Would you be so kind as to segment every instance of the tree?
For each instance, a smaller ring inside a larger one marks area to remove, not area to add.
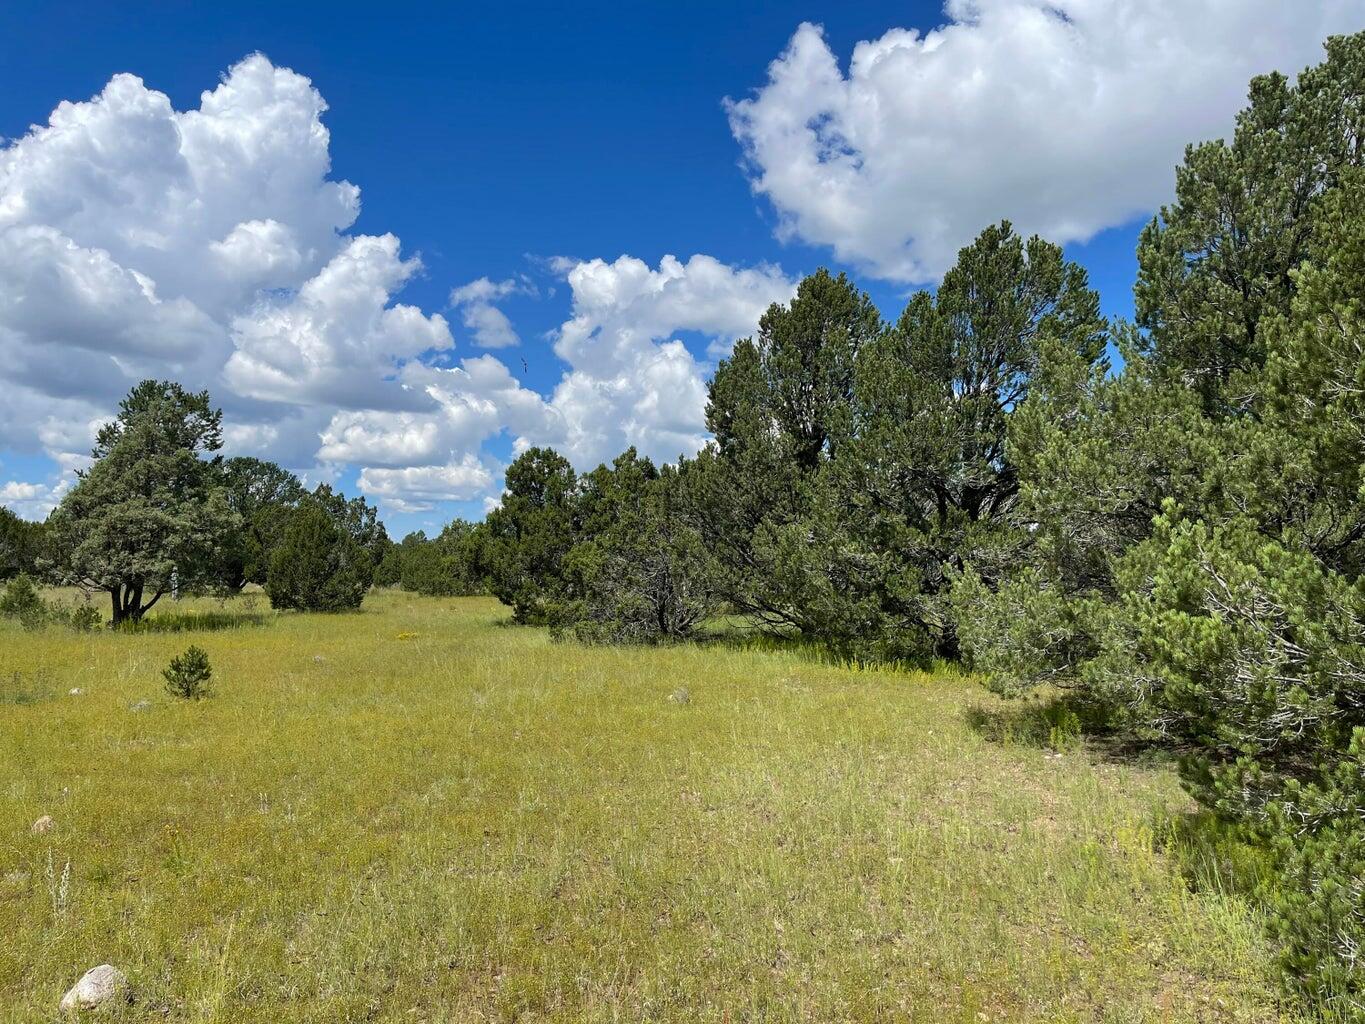
[[[952,577],[969,561],[992,579],[1000,576],[1028,535],[1008,529],[1019,488],[1018,473],[1005,448],[1011,415],[1029,396],[1048,349],[1056,349],[1103,374],[1106,334],[1097,294],[1089,288],[1084,269],[1064,259],[1061,249],[1036,237],[1024,241],[1005,223],[988,228],[963,250],[934,295],[922,291],[913,297],[894,328],[861,349],[857,363],[849,440],[828,470],[854,543],[846,557],[859,563],[859,571],[846,573],[850,582],[878,596],[880,625],[868,624],[866,611],[853,619],[860,628],[882,631],[882,651],[910,653],[924,636],[941,656],[957,654],[955,618],[944,602]]]
[[[398,580],[405,590],[431,596],[453,596],[479,593],[484,590],[475,562],[474,524],[458,519],[446,525],[438,537],[428,540],[423,530],[408,534],[393,550],[393,557],[397,566]]]
[[[91,467],[82,472],[51,518],[56,572],[64,581],[110,594],[114,624],[139,620],[173,585],[188,590],[213,586],[223,550],[240,524],[220,483],[216,460],[203,458],[221,448],[221,412],[211,407],[208,392],[189,393],[176,383],[147,380],[136,386],[122,402],[117,418],[99,429]]]
[[[0,581],[22,574],[36,575],[45,540],[45,531],[42,524],[26,521],[7,508],[0,506]]]
[[[602,467],[592,475],[607,493],[616,492],[611,515],[600,532],[590,533],[571,555],[581,579],[582,596],[573,625],[575,636],[589,642],[632,643],[660,643],[688,639],[715,609],[717,601],[715,565],[704,537],[678,514],[679,503],[686,500],[679,470],[669,467],[658,473],[647,459],[638,459],[633,448],[615,461],[611,470]]]
[[[515,621],[522,623],[546,623],[554,620],[556,609],[573,596],[568,590],[565,575],[565,559],[577,539],[573,511],[578,477],[566,459],[549,448],[531,448],[515,459],[506,472],[506,489],[500,507],[488,514],[478,556],[479,569],[494,596],[512,608]]]
[[[401,584],[402,564],[402,557],[401,546],[390,541],[385,547],[384,552],[375,568],[373,585],[383,587],[392,587]]]
[[[820,633],[823,622],[805,582],[829,576],[828,566],[804,560],[824,550],[807,543],[820,471],[837,453],[849,430],[856,363],[860,350],[880,335],[884,327],[876,307],[841,274],[837,278],[822,270],[802,281],[793,300],[785,306],[775,304],[762,316],[756,336],[738,342],[731,357],[721,362],[709,386],[707,422],[716,442],[688,465],[688,499],[680,513],[713,547],[726,600],[770,628]]]
[[[272,462],[251,457],[233,457],[222,463],[222,479],[229,506],[239,518],[243,526],[226,549],[222,571],[223,583],[230,588],[239,590],[248,582],[264,585],[271,556],[280,539],[291,512],[307,492],[296,476]]]
[[[372,581],[373,565],[368,551],[344,526],[337,523],[330,504],[310,495],[292,512],[281,542],[272,557],[265,589],[273,608],[334,612],[358,609]]]
[[[1232,143],[1216,140],[1189,147],[1176,175],[1176,198],[1141,234],[1135,298],[1139,325],[1149,331],[1148,345],[1154,364],[1198,390],[1211,412],[1238,408],[1244,396],[1234,380],[1238,371],[1257,369],[1265,361],[1266,341],[1262,327],[1269,315],[1287,312],[1294,288],[1290,273],[1306,258],[1323,195],[1337,186],[1343,172],[1365,160],[1361,99],[1365,91],[1365,45],[1359,35],[1327,40],[1325,62],[1300,74],[1296,88],[1277,72],[1252,79],[1248,106],[1238,115]]]
[[[365,550],[373,565],[378,565],[382,560],[391,542],[384,525],[378,518],[377,508],[368,504],[362,495],[348,500],[342,492],[335,491],[330,484],[320,484],[311,494],[310,499],[321,505],[338,527],[343,530],[359,545]]]

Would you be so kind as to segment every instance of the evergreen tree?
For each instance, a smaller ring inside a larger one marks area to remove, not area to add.
[[[224,585],[239,590],[248,582],[264,585],[271,556],[280,539],[290,513],[307,492],[296,476],[272,462],[250,457],[233,457],[222,463],[222,478],[229,506],[240,519],[242,526],[226,549],[221,573]]]
[[[117,418],[100,429],[90,468],[82,472],[51,518],[56,573],[63,581],[110,594],[113,624],[140,619],[173,585],[187,591],[216,585],[223,551],[240,525],[222,487],[216,461],[203,458],[221,448],[221,412],[211,407],[208,392],[191,393],[174,383],[147,380],[136,386],[122,402]]]
[[[337,519],[328,503],[309,495],[291,514],[281,541],[272,556],[265,588],[273,608],[333,612],[358,609],[372,581],[373,567],[369,552]]]
[[[960,254],[935,294],[915,294],[894,328],[863,349],[858,359],[850,439],[830,471],[861,569],[846,576],[877,602],[875,627],[883,650],[910,653],[926,641],[941,655],[957,654],[955,619],[944,601],[952,576],[969,561],[993,580],[1003,574],[1028,536],[1009,529],[1019,487],[1018,473],[1005,448],[1010,415],[1029,397],[1046,349],[1058,349],[1096,373],[1104,373],[1105,325],[1082,268],[1064,259],[1060,248],[1035,237],[1024,241],[1004,222],[986,230]]]
[[[882,320],[872,301],[841,274],[837,278],[822,270],[800,282],[796,296],[785,306],[775,304],[762,316],[756,336],[738,342],[731,357],[721,362],[709,387],[707,423],[715,438],[715,447],[704,451],[688,465],[688,499],[681,513],[692,528],[707,537],[718,562],[720,585],[730,605],[772,628],[822,633],[826,619],[809,592],[808,582],[830,576],[830,567],[819,560],[825,549],[810,544],[811,522],[819,503],[820,473],[848,437],[858,352],[883,332]]]
[[[616,460],[611,470],[602,467],[589,477],[615,477],[603,490],[616,493],[602,531],[590,534],[570,554],[580,578],[581,596],[572,626],[577,637],[588,642],[655,643],[678,641],[690,637],[717,607],[715,564],[703,535],[679,516],[679,505],[686,500],[681,472],[668,466],[661,473],[631,450]]]
[[[26,521],[7,508],[0,506],[0,580],[5,580],[21,574],[32,576],[37,574],[45,543],[46,533],[43,524]]]
[[[500,507],[489,513],[478,551],[478,566],[494,596],[512,608],[515,621],[523,623],[545,623],[553,620],[559,607],[574,596],[567,589],[565,561],[577,538],[573,514],[578,477],[566,459],[550,449],[531,448],[513,461],[506,473],[506,489]]]

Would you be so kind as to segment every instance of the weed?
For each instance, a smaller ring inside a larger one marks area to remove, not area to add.
[[[52,852],[48,850],[44,877],[45,887],[49,896],[54,922],[64,919],[70,904],[71,884],[71,862],[67,860],[58,876],[56,872]]]

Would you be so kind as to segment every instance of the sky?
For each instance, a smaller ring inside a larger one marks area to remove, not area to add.
[[[0,504],[42,519],[86,464],[94,433],[136,381],[157,376],[208,390],[224,411],[226,454],[255,454],[374,501],[394,536],[481,515],[499,499],[506,464],[528,445],[553,445],[586,470],[631,445],[664,462],[704,445],[705,381],[736,340],[818,266],[847,272],[893,320],[916,288],[931,288],[980,228],[1002,218],[1059,243],[1088,270],[1109,316],[1131,316],[1137,231],[1172,194],[1175,168],[1187,143],[1229,135],[1251,75],[1316,63],[1326,35],[1365,28],[1365,0],[955,0],[928,2],[609,4],[30,4],[10,1],[0,14]]]

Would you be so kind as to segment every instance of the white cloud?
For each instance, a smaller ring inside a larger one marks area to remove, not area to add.
[[[335,414],[322,436],[321,457],[371,466],[420,468],[422,472],[382,474],[367,468],[362,485],[384,484],[384,493],[429,502],[433,495],[416,491],[417,482],[452,465],[470,466],[486,441],[505,432],[518,452],[536,444],[557,447],[580,469],[588,469],[633,445],[659,462],[694,453],[705,442],[705,367],[674,334],[694,331],[726,351],[736,338],[752,331],[769,304],[790,299],[796,284],[771,267],[736,269],[699,254],[685,263],[666,255],[656,269],[633,257],[561,263],[572,293],[571,317],[556,331],[554,349],[568,367],[549,399],[521,385],[502,362],[491,354],[465,359],[454,369],[408,362],[398,378],[414,403],[421,397],[432,403],[428,409],[346,411]],[[466,297],[506,293],[514,284],[482,280],[467,287]]]
[[[466,500],[485,494],[495,485],[494,473],[474,455],[467,453],[458,459],[441,465],[398,468],[367,468],[362,471],[359,481],[362,491],[401,511],[410,512],[427,510],[434,502]]]
[[[1319,60],[1324,37],[1362,27],[1358,0],[947,0],[944,26],[926,33],[898,28],[856,46],[845,74],[818,27],[804,23],[769,69],[768,82],[750,98],[728,104],[732,132],[743,147],[754,190],[770,200],[780,216],[779,235],[833,248],[836,257],[884,278],[915,282],[937,278],[981,228],[1003,218],[1059,242],[1077,241],[1155,209],[1171,192],[1174,168],[1188,143],[1229,134],[1251,76],[1276,69],[1291,73]]]
[[[69,480],[60,480],[54,484],[33,483],[16,481],[10,481],[0,485],[0,506],[8,507],[22,518],[33,520],[42,520],[54,509],[70,485]]]
[[[394,235],[356,237],[294,295],[279,304],[264,301],[232,323],[234,350],[225,367],[225,378],[238,394],[264,400],[326,404],[362,408],[402,399],[400,390],[383,385],[384,376],[402,360],[453,345],[446,320],[438,314],[427,317],[413,305],[388,305],[389,299],[420,266],[419,260],[400,260],[398,239]]]
[[[558,433],[548,436],[577,465],[584,468],[610,458],[631,444],[659,462],[694,453],[705,442],[705,368],[674,335],[679,331],[696,332],[710,339],[712,352],[727,351],[735,339],[754,331],[761,315],[771,303],[787,301],[797,285],[772,266],[737,269],[708,256],[695,255],[685,263],[666,255],[655,270],[637,258],[622,256],[610,264],[600,259],[562,265],[572,292],[572,315],[558,333],[554,351],[571,366],[549,402],[558,419]]]
[[[528,388],[493,354],[437,359],[456,345],[446,319],[397,300],[422,264],[392,234],[349,234],[359,210],[359,189],[332,179],[324,101],[306,78],[256,55],[238,64],[192,110],[176,111],[167,97],[131,75],[118,75],[90,101],[60,104],[46,124],[0,149],[0,450],[45,451],[61,473],[49,485],[9,481],[7,499],[40,516],[88,458],[95,431],[134,382],[146,376],[169,377],[210,392],[224,408],[227,450],[274,459],[314,480],[335,479],[350,466],[359,470],[359,484],[393,511],[411,511],[449,500],[497,500],[500,473],[484,447],[503,435],[520,451],[533,444],[555,444],[584,469],[632,444],[661,461],[696,449],[704,439],[705,364],[677,337],[681,331],[700,336],[716,355],[754,327],[767,304],[789,298],[795,284],[774,267],[736,268],[706,256],[664,259],[654,268],[637,259],[550,261],[538,269],[563,275],[571,288],[571,313],[552,340],[565,372],[549,397]],[[475,347],[501,348],[521,340],[499,304],[514,295],[555,295],[521,274],[504,280],[482,277],[452,290],[449,300]]]
[[[172,377],[194,387],[208,387],[225,407],[230,450],[266,455],[298,469],[318,459],[320,436],[336,409],[432,408],[431,401],[394,381],[405,362],[453,344],[445,319],[393,301],[421,263],[402,256],[395,236],[346,235],[359,211],[359,190],[348,182],[330,180],[329,134],[321,119],[326,105],[307,79],[256,54],[233,67],[193,110],[175,111],[167,97],[131,75],[117,75],[91,101],[59,104],[47,123],[0,147],[0,387],[0,449],[43,450],[68,472],[87,462],[92,432],[132,384],[145,376]]]
[[[494,283],[486,276],[452,290],[450,297],[451,305],[461,310],[462,323],[472,334],[475,345],[485,348],[500,348],[519,345],[520,339],[507,316],[494,303],[518,291],[530,291],[525,283],[510,279]]]

